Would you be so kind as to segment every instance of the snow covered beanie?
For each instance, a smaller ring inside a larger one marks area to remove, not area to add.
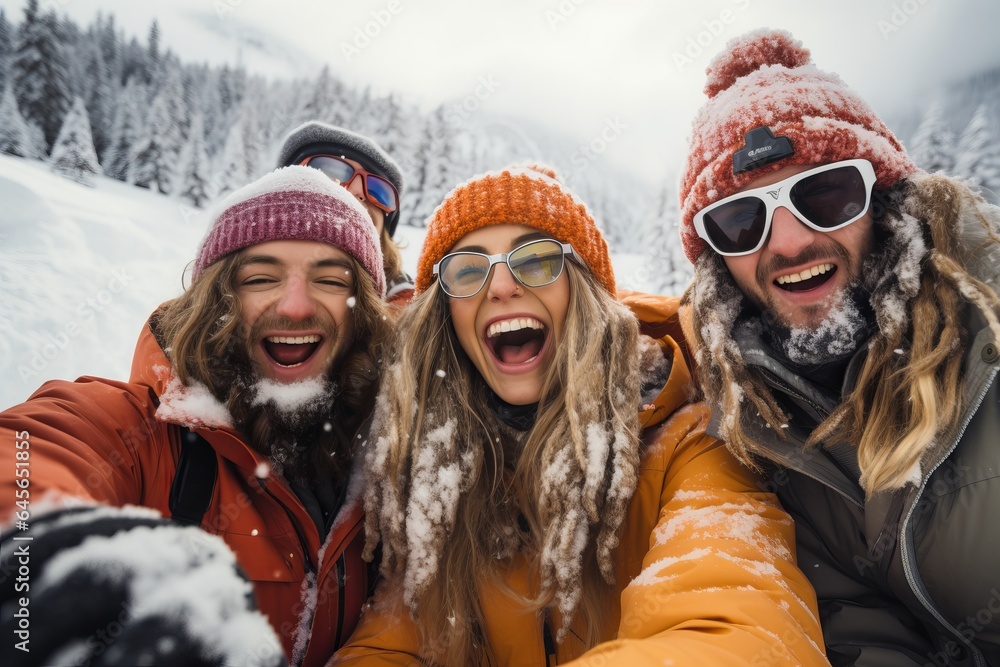
[[[232,193],[220,203],[212,217],[212,225],[198,252],[194,269],[195,280],[205,268],[228,254],[256,244],[281,240],[303,240],[323,242],[337,247],[354,257],[372,277],[380,294],[384,295],[386,289],[382,254],[377,232],[363,206],[344,188],[336,184],[317,169],[299,166],[289,166],[274,171]]]
[[[433,282],[432,267],[466,234],[486,226],[505,224],[522,224],[542,230],[563,243],[569,243],[611,295],[616,296],[615,278],[606,241],[586,206],[561,181],[554,169],[548,166],[531,164],[510,167],[476,176],[452,190],[427,221],[427,232],[418,262],[416,281],[416,294],[425,291]]]
[[[320,154],[329,154],[341,156],[360,162],[368,170],[389,180],[395,187],[402,200],[404,185],[402,173],[397,163],[375,142],[364,136],[340,127],[316,121],[310,121],[299,126],[287,135],[279,152],[276,167],[280,167],[299,164],[308,156]],[[386,215],[384,225],[390,237],[394,234],[398,221],[400,209]]]
[[[882,191],[918,170],[898,140],[867,104],[835,74],[821,71],[812,64],[810,52],[787,31],[763,29],[736,38],[708,65],[705,91],[709,99],[694,119],[690,150],[679,193],[681,209],[680,234],[686,255],[693,264],[707,247],[694,228],[693,217],[701,209],[732,194],[756,178],[789,165],[811,165],[855,158],[869,159],[876,171],[876,188]],[[741,173],[734,173],[734,154],[744,147],[745,135],[757,128],[769,127],[775,137],[787,137],[794,151],[790,156],[771,161],[765,159]]]

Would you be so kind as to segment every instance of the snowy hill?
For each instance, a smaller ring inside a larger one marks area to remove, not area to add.
[[[127,380],[135,341],[149,314],[162,302],[178,295],[182,291],[181,275],[193,258],[208,223],[204,213],[181,205],[177,200],[104,177],[94,178],[95,187],[85,187],[50,172],[44,163],[0,155],[0,315],[0,373],[5,380],[0,387],[0,410],[24,400],[47,379],[74,379],[85,374]],[[408,272],[414,272],[424,230],[401,226],[397,233]],[[614,258],[623,287],[643,288],[639,256],[619,255]]]
[[[0,155],[0,314],[0,371],[5,379],[0,391],[0,409],[24,399],[48,378],[73,378],[85,374],[127,379],[132,349],[145,318],[159,303],[180,293],[182,271],[192,258],[205,226],[199,217],[168,198],[104,177],[95,178],[96,187],[85,187],[50,172],[44,163]]]

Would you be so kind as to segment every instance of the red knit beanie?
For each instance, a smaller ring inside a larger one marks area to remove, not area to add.
[[[886,189],[918,169],[899,142],[866,102],[849,89],[837,75],[820,71],[811,62],[810,52],[787,31],[763,29],[736,38],[710,63],[705,91],[709,99],[694,119],[690,150],[679,193],[681,209],[680,234],[687,258],[694,263],[707,247],[693,226],[693,216],[703,208],[730,195],[766,173],[791,165],[815,165],[855,158],[868,159],[875,168],[877,189]],[[746,133],[759,127],[769,127],[775,136],[788,137],[795,152],[789,157],[734,175],[733,154],[743,147]]]
[[[253,245],[278,240],[300,240],[317,241],[336,246],[356,259],[372,277],[379,292],[384,296],[386,288],[381,247],[376,229],[364,207],[343,187],[335,183],[319,170],[301,166],[289,166],[274,171],[230,194],[218,207],[211,227],[197,255],[193,275],[195,280],[205,268],[228,254]]]
[[[426,225],[428,229],[419,259],[416,280],[416,293],[424,292],[433,281],[432,267],[466,234],[489,225],[521,224],[542,230],[563,243],[569,243],[611,295],[616,295],[614,274],[606,242],[586,206],[560,180],[554,169],[543,165],[509,166],[499,171],[482,174],[455,188],[434,212]]]

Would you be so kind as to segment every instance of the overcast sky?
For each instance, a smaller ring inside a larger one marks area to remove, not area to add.
[[[152,18],[160,20],[162,41],[186,61],[235,62],[240,57],[249,69],[272,77],[315,76],[324,62],[343,78],[382,93],[397,91],[424,109],[456,100],[497,113],[522,116],[565,133],[583,145],[600,136],[609,122],[620,128],[605,157],[635,170],[652,183],[681,163],[692,117],[703,102],[704,69],[730,38],[759,27],[787,28],[809,48],[818,67],[837,72],[885,115],[921,103],[922,93],[937,84],[1000,64],[1000,3],[995,0],[840,0],[833,2],[790,0],[703,0],[692,2],[620,0],[507,0],[500,2],[468,0],[166,0],[138,2],[119,0],[41,0],[42,8],[54,7],[86,25],[101,10],[115,14],[121,27],[145,40]],[[24,4],[21,0],[0,0],[11,19],[21,20]]]

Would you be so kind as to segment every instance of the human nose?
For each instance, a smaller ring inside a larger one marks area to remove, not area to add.
[[[768,249],[772,254],[790,257],[795,257],[815,241],[816,232],[801,222],[791,211],[784,207],[778,207],[774,212],[771,224],[770,235],[767,245]]]
[[[518,295],[521,291],[521,285],[514,277],[506,263],[501,262],[494,265],[490,276],[487,277],[488,283],[488,297],[492,300],[505,300]]]
[[[344,184],[348,191],[360,201],[365,202],[365,197],[363,179],[363,175],[355,171],[355,173],[348,182]]]
[[[277,315],[291,320],[298,321],[304,320],[314,316],[317,311],[316,304],[309,291],[308,285],[304,279],[292,276],[287,282],[276,305],[275,311]]]

